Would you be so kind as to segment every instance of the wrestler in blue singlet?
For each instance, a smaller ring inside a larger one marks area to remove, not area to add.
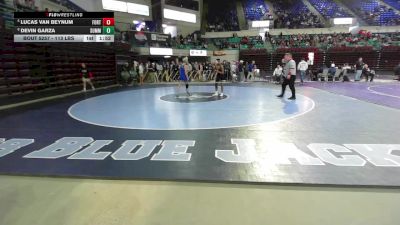
[[[181,64],[179,69],[180,77],[179,79],[182,81],[188,81],[187,78],[186,73],[185,75],[185,71],[184,64],[183,64],[182,65]]]

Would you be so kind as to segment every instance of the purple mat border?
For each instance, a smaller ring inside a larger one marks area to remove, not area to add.
[[[376,83],[354,82],[307,82],[305,86],[319,89],[333,93],[342,95],[354,98],[359,100],[368,102],[396,109],[400,109],[400,84],[395,82],[385,83]],[[395,89],[396,86],[399,89]]]

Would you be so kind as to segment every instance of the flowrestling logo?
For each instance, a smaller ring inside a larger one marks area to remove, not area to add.
[[[332,165],[342,167],[362,167],[368,164],[380,167],[400,167],[400,144],[343,144],[343,145],[323,143],[312,143],[307,145],[307,149],[302,150],[293,143],[279,143],[263,144],[262,147],[257,146],[256,140],[251,139],[231,139],[232,149],[215,149],[215,158],[226,163],[240,163],[244,164],[257,163],[266,163],[276,165],[284,165],[297,164],[307,166],[317,166]],[[114,142],[113,140],[95,140],[90,137],[64,137],[47,146],[24,155],[23,158],[28,159],[55,159],[66,158],[72,160],[104,160],[109,157],[114,160],[127,161],[147,160],[156,161],[187,162],[196,154],[196,140],[126,140],[114,151],[102,151],[102,148]],[[9,155],[34,143],[35,139],[14,139],[0,139],[0,160]]]

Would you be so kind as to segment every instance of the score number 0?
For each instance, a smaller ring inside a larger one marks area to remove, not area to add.
[[[114,18],[103,18],[103,26],[114,26],[115,20],[114,22]]]

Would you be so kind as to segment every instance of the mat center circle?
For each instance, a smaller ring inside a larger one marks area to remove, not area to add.
[[[296,101],[289,101],[285,99],[278,99],[275,95],[280,91],[272,88],[229,86],[224,87],[224,96],[213,96],[214,86],[191,86],[189,90],[192,95],[188,96],[183,90],[179,94],[174,87],[163,87],[136,89],[103,95],[83,100],[71,106],[68,112],[71,117],[82,122],[94,125],[108,127],[128,129],[159,130],[187,130],[228,128],[250,126],[273,122],[278,122],[299,116],[311,111],[315,105],[313,100],[305,96],[299,94]]]
[[[209,102],[222,100],[228,98],[228,96],[226,95],[215,95],[215,93],[205,92],[192,92],[190,93],[182,93],[163,95],[165,96],[160,97],[161,100],[169,102],[186,103],[190,103]]]

